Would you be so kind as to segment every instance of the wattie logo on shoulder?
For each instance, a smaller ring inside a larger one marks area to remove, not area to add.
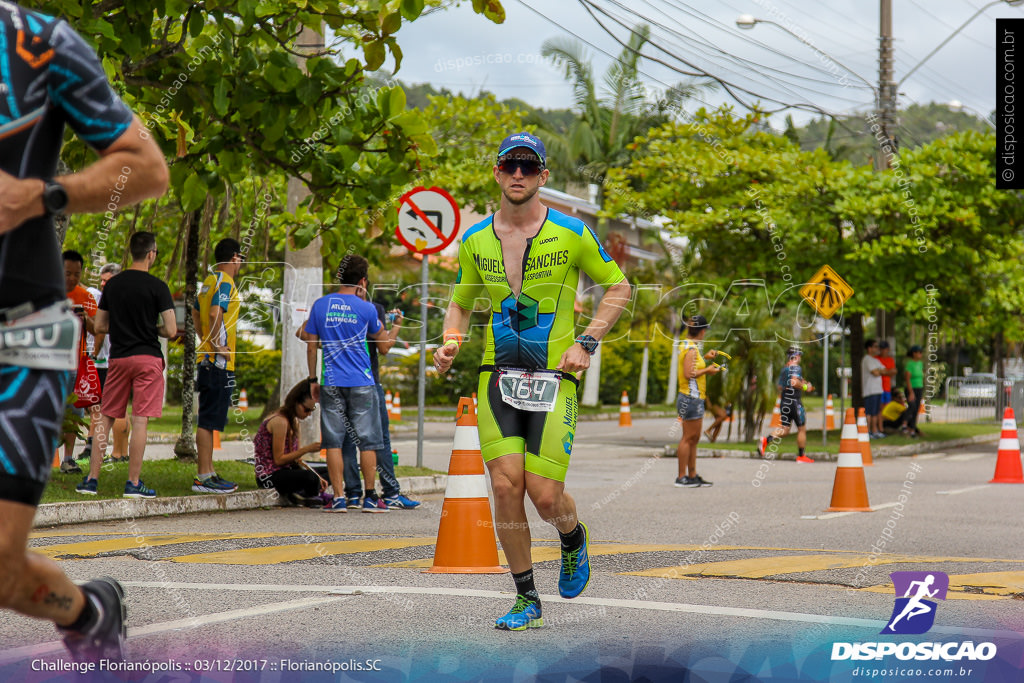
[[[902,571],[890,573],[896,596],[892,616],[881,634],[923,634],[932,628],[935,620],[937,603],[932,599],[945,600],[949,584],[948,574],[940,572]]]

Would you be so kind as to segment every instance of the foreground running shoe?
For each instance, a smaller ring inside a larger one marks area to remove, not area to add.
[[[516,631],[525,630],[529,628],[538,628],[543,626],[543,620],[541,616],[541,608],[540,604],[531,600],[523,595],[517,595],[513,608],[505,615],[496,620],[495,629]]]
[[[375,496],[365,496],[363,501],[362,512],[367,513],[385,513],[389,512],[389,508],[382,498]]]
[[[123,651],[126,638],[126,608],[124,602],[124,591],[120,584],[112,578],[104,577],[82,585],[81,589],[98,614],[96,621],[83,632],[69,630],[58,627],[59,631],[63,633],[65,645],[75,661],[123,660]]]
[[[696,482],[696,486],[705,487],[709,487],[713,485],[713,482],[708,481],[703,479],[699,474],[692,479]]]
[[[699,487],[700,483],[693,478],[686,476],[679,477],[674,481],[674,486],[679,487]]]
[[[76,491],[81,494],[92,495],[97,495],[98,491],[98,480],[93,478],[86,477],[83,481],[76,486]]]
[[[563,598],[573,598],[582,593],[589,583],[590,575],[589,555],[588,551],[589,543],[589,529],[580,521],[584,535],[584,540],[581,547],[574,550],[561,552],[562,560],[558,583],[559,593]]]
[[[812,463],[815,461],[811,458],[806,456],[801,456],[797,455],[796,462],[801,463]]]
[[[347,513],[348,509],[346,505],[346,499],[337,496],[329,505],[325,505],[322,509],[326,512]]]

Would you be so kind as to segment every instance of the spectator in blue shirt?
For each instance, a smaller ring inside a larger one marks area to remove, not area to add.
[[[345,512],[342,447],[346,434],[351,436],[360,452],[360,464],[366,489],[362,508],[364,512],[388,512],[388,507],[374,489],[377,453],[384,448],[378,396],[367,347],[367,340],[386,340],[387,334],[373,305],[363,299],[368,282],[368,262],[361,256],[347,253],[339,265],[337,276],[341,284],[337,291],[320,298],[313,305],[304,331],[307,344],[307,361],[313,398],[321,404],[321,445],[326,451],[329,478],[335,493],[335,501],[330,511]],[[321,383],[317,370],[317,344],[323,348],[323,378]]]

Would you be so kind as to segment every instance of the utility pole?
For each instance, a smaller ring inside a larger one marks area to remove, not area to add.
[[[879,123],[885,139],[876,142],[874,172],[883,172],[891,167],[890,160],[893,154],[897,153],[897,141],[895,135],[898,86],[894,79],[893,25],[892,15],[892,0],[880,0],[879,43],[879,68],[878,99],[877,106]],[[888,340],[892,345],[895,336],[894,319],[883,309],[877,309],[875,313],[877,337]]]
[[[296,250],[286,238],[284,281],[281,314],[282,336],[282,356],[280,380],[280,394],[282,402],[290,388],[308,376],[306,356],[307,345],[295,336],[296,328],[307,318],[309,306],[322,294],[323,276],[322,272],[321,241],[318,236],[305,248]],[[323,36],[305,26],[297,39],[296,51],[306,53],[315,53],[323,49]],[[299,178],[289,178],[288,185],[287,210],[294,213],[300,203],[309,193]],[[300,442],[318,441],[319,423],[311,420],[300,423]],[[304,69],[305,58],[298,61]]]

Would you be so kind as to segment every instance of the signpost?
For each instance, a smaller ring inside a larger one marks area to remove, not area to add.
[[[800,289],[800,294],[815,310],[822,317],[828,322],[843,305],[854,293],[853,288],[834,270],[826,264]],[[829,342],[832,330],[828,329],[825,333],[824,342],[824,359],[822,397],[827,400],[828,390],[828,366]],[[827,421],[826,416],[828,408],[823,406],[823,422],[822,427],[823,445],[827,443]]]
[[[422,255],[420,303],[420,318],[421,322],[419,359],[417,435],[417,467],[423,467],[424,415],[426,371],[427,318],[428,314],[427,291],[429,272],[429,254],[436,253],[447,247],[459,235],[460,215],[456,202],[448,192],[438,187],[425,188],[419,186],[399,197],[397,234],[398,240],[412,252]]]

